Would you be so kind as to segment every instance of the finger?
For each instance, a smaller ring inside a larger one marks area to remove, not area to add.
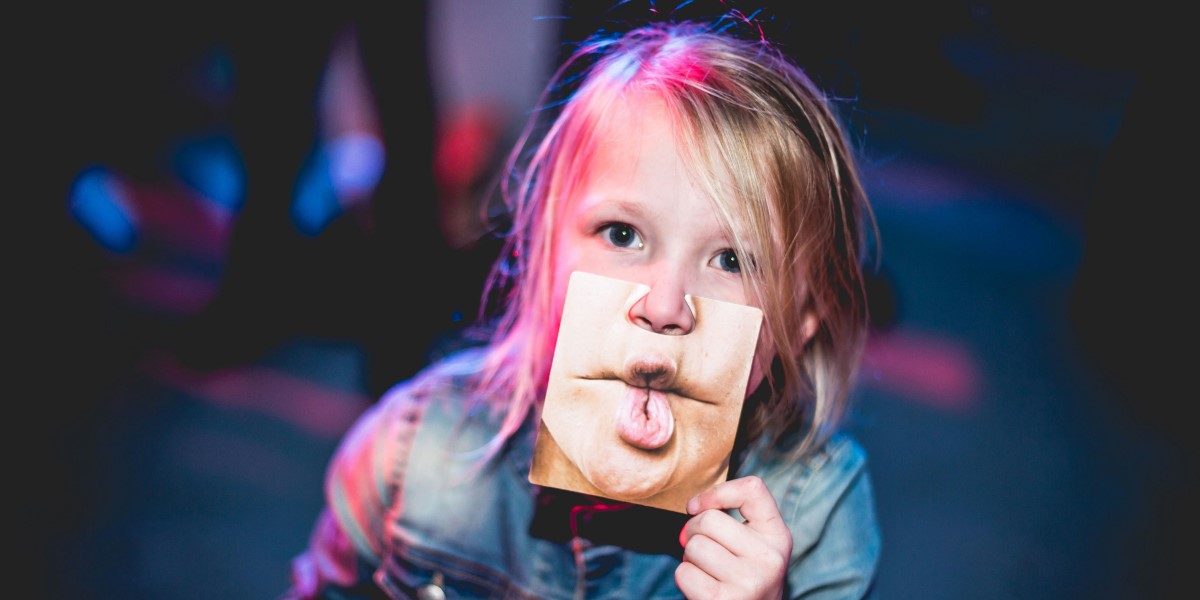
[[[686,550],[689,546],[693,537],[704,536],[718,543],[735,556],[746,556],[754,553],[757,546],[766,543],[762,534],[726,513],[718,510],[707,510],[688,520],[681,533],[681,540]]]
[[[704,535],[696,535],[689,542],[684,551],[683,560],[694,565],[718,582],[731,581],[737,581],[740,575],[745,576],[738,570],[745,568],[743,562],[724,545]]]
[[[684,561],[676,568],[675,575],[676,584],[685,597],[694,599],[705,598],[715,598],[719,590],[719,582],[694,564]]]
[[[790,536],[773,497],[762,480],[755,475],[726,481],[705,491],[691,499],[686,506],[689,514],[697,514],[705,510],[713,509],[720,510],[738,509],[748,526],[763,534],[775,536],[784,533]]]

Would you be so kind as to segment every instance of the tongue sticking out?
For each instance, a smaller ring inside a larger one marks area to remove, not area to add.
[[[642,449],[651,450],[659,448],[668,442],[673,432],[674,420],[665,392],[644,388],[630,387],[617,412],[617,426],[620,437],[630,444]]]

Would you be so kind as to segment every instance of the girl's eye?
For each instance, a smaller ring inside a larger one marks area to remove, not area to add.
[[[715,258],[718,267],[723,270],[732,273],[740,273],[741,269],[741,263],[736,254],[732,249],[726,249]]]
[[[635,229],[630,225],[623,223],[613,223],[603,226],[607,230],[606,235],[609,242],[618,247],[626,248],[633,247],[641,247],[642,243]]]

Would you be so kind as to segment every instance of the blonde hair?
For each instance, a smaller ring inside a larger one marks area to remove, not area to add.
[[[849,144],[829,100],[791,60],[764,38],[743,38],[726,29],[731,24],[685,21],[647,24],[620,36],[595,37],[583,42],[554,75],[510,157],[501,190],[511,218],[511,230],[483,294],[501,305],[479,386],[483,396],[505,414],[502,429],[487,451],[493,455],[539,407],[549,373],[557,327],[551,246],[563,203],[587,171],[595,131],[601,126],[605,105],[633,91],[650,92],[662,99],[675,120],[681,146],[696,166],[690,174],[711,199],[743,264],[748,296],[764,311],[764,329],[771,346],[757,357],[768,379],[750,399],[740,427],[743,437],[800,459],[821,445],[841,424],[869,328],[862,267],[867,227],[874,234],[875,224]],[[802,333],[806,315],[817,315],[818,325],[810,337]]]

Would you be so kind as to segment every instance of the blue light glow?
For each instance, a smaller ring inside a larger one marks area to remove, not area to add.
[[[384,147],[378,138],[370,134],[352,133],[332,139],[326,148],[332,183],[339,197],[367,194],[377,186],[383,174],[384,162]]]
[[[331,171],[328,157],[324,151],[317,151],[301,171],[297,181],[290,210],[291,218],[298,231],[309,236],[316,236],[334,219],[341,214],[341,207],[336,196],[331,179]]]
[[[202,197],[229,213],[236,213],[243,205],[245,193],[245,176],[244,167],[236,147],[228,137],[221,135],[186,140],[180,144],[173,156],[173,165],[178,177],[197,192]]]
[[[113,174],[103,167],[91,167],[81,172],[71,186],[68,202],[69,213],[97,242],[110,251],[124,253],[130,251],[137,244],[137,230],[136,217],[126,189]]]

